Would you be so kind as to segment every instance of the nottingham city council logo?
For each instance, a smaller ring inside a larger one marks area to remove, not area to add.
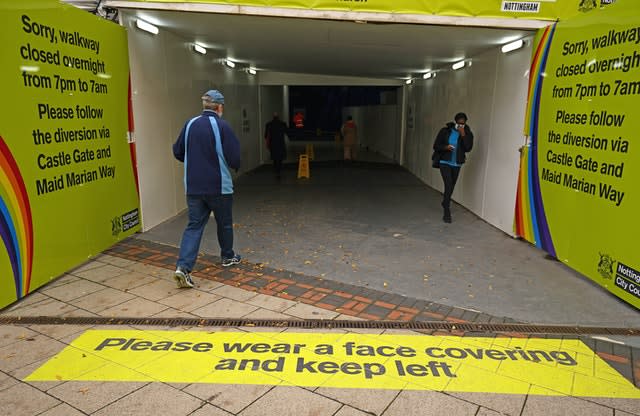
[[[112,234],[113,236],[117,236],[122,230],[122,226],[121,217],[119,216],[115,216],[111,221],[112,230]]]
[[[613,267],[615,260],[610,256],[606,254],[599,253],[600,259],[598,265],[598,271],[604,279],[613,279]]]
[[[581,0],[579,4],[578,9],[579,11],[586,12],[591,10],[597,7],[597,0]]]

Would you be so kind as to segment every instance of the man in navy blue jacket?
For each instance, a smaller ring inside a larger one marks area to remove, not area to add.
[[[241,256],[233,252],[233,227],[232,216],[233,184],[230,169],[238,170],[240,166],[240,144],[228,123],[221,118],[224,107],[224,96],[217,90],[209,90],[202,97],[203,113],[187,121],[173,147],[174,157],[184,163],[184,180],[189,220],[181,240],[179,257],[174,277],[179,288],[189,288],[195,286],[190,273],[195,265],[204,229],[212,211],[216,219],[218,240],[221,250],[222,266],[226,267],[240,263]]]

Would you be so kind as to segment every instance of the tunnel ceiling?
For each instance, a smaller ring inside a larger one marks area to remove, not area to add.
[[[489,49],[510,41],[531,35],[535,32],[525,30],[408,24],[362,23],[347,21],[323,20],[169,11],[141,10],[120,10],[123,13],[146,20],[189,41],[196,41],[209,49],[207,59],[231,58],[240,63],[239,67],[250,65],[264,71],[384,78],[405,78],[409,75],[416,76],[428,69],[450,68],[450,64],[464,58],[472,58]]]

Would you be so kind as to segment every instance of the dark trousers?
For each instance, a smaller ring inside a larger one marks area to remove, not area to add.
[[[440,171],[444,184],[444,189],[442,205],[444,209],[444,213],[445,217],[450,217],[450,206],[451,196],[454,190],[460,171],[460,167],[454,167],[446,164],[440,163]]]
[[[279,177],[281,173],[282,163],[284,161],[280,160],[273,160],[273,165],[275,174]]]

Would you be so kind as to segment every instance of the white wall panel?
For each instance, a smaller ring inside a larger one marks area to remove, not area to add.
[[[399,140],[400,131],[399,122],[399,105],[375,105],[370,106],[355,106],[343,108],[343,122],[349,114],[352,116],[358,128],[358,136],[359,146],[363,148],[366,147],[371,151],[376,152],[388,158],[397,162],[399,161],[399,155],[396,148]]]
[[[183,165],[173,158],[172,146],[186,120],[202,112],[200,97],[207,89],[217,88],[224,94],[226,103],[224,117],[230,124],[241,142],[242,172],[252,169],[260,164],[261,129],[258,118],[258,101],[257,78],[242,71],[228,69],[217,62],[219,57],[195,54],[191,49],[191,40],[181,38],[163,29],[155,36],[136,29],[132,18],[125,14],[122,22],[128,31],[135,131],[143,224],[145,230],[150,228],[174,216],[185,208],[183,177]]]
[[[509,234],[513,233],[512,229],[519,162],[518,149],[523,141],[523,127],[528,80],[527,73],[530,62],[531,46],[504,56],[497,47],[473,58],[471,66],[455,71],[445,67],[434,79],[420,81],[405,87],[408,97],[407,123],[404,166],[431,187],[442,192],[443,188],[439,170],[431,168],[432,145],[438,131],[460,111],[467,113],[475,138],[474,149],[468,156],[453,194],[453,199],[490,223]]]

